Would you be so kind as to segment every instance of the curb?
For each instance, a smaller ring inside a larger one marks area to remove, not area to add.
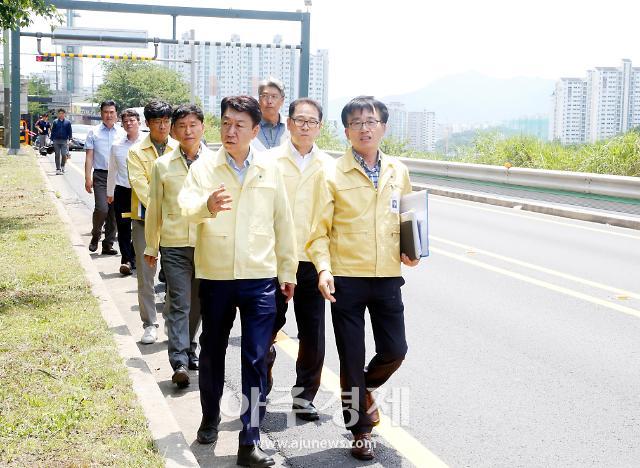
[[[62,202],[55,196],[53,187],[40,161],[36,160],[47,189],[68,234],[74,251],[79,260],[94,295],[98,300],[101,314],[111,331],[119,354],[125,365],[138,401],[142,408],[152,435],[154,446],[165,459],[167,467],[198,467],[199,465],[155,380],[125,322],[104,284],[89,254],[80,234],[76,231]]]
[[[500,206],[567,218],[627,228],[636,230],[640,230],[640,218],[631,216],[619,215],[568,206],[542,202],[537,202],[525,199],[511,197],[490,195],[483,193],[470,191],[449,189],[429,184],[412,183],[412,189],[417,190],[427,189],[430,194]]]

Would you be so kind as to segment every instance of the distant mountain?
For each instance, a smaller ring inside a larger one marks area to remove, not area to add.
[[[548,114],[550,109],[550,98],[555,86],[555,81],[541,78],[520,77],[508,79],[494,78],[475,72],[467,72],[446,77],[432,82],[418,90],[409,93],[380,97],[386,103],[395,101],[404,103],[408,111],[428,110],[436,112],[436,121],[440,123],[457,123],[494,122],[517,118],[527,115]],[[329,118],[339,118],[339,114],[347,99],[337,99],[329,102]]]

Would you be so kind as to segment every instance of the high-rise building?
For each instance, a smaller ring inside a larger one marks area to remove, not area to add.
[[[552,99],[552,114],[549,122],[551,139],[560,141],[563,144],[575,144],[585,142],[586,91],[587,88],[585,80],[578,78],[561,78],[557,83]]]
[[[272,76],[282,80],[285,85],[285,100],[282,113],[286,114],[289,103],[299,97],[299,75],[300,51],[294,46],[283,44],[281,36],[275,36],[273,44],[251,44],[241,43],[239,35],[232,35],[230,42],[199,45],[183,44],[162,44],[160,53],[162,58],[172,60],[165,65],[181,74],[187,83],[192,84],[191,77],[193,67],[195,71],[195,96],[200,99],[205,112],[220,115],[220,102],[224,96],[243,94],[257,96],[258,85],[261,80]],[[323,108],[327,111],[328,97],[328,51],[320,50],[310,55],[309,96],[322,104]],[[193,40],[195,34],[191,31],[182,35],[182,40]],[[183,62],[190,59],[193,52],[196,66]]]
[[[417,112],[408,112],[407,127],[407,133],[409,145],[412,149],[429,152],[435,151],[435,144],[437,139],[436,134],[436,130],[435,113],[424,110]]]
[[[407,112],[403,103],[399,102],[388,102],[387,106],[389,113],[387,125],[386,137],[391,137],[399,141],[403,142],[407,140]]]
[[[552,97],[552,110],[549,130],[549,138],[566,144],[588,142],[594,142],[611,137],[640,125],[640,68],[633,67],[630,60],[624,59],[620,67],[597,67],[593,70],[588,70],[586,78],[562,78],[556,85],[556,89]]]

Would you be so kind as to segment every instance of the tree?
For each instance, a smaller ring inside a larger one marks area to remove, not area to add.
[[[120,62],[105,62],[103,66],[105,73],[103,82],[97,89],[94,99],[95,103],[113,98],[121,109],[132,107],[141,107],[147,104],[151,99],[161,99],[173,105],[188,103],[190,99],[190,92],[188,86],[177,72],[157,64],[124,61]]]
[[[321,127],[320,133],[318,137],[315,142],[318,147],[323,150],[332,150],[343,151],[347,147],[346,143],[340,140],[333,129],[325,125]]]
[[[380,144],[380,148],[382,152],[389,155],[402,156],[408,152],[408,142],[397,139],[390,136],[383,139]]]
[[[46,85],[42,79],[35,76],[30,76],[28,82],[28,95],[31,96],[46,97],[51,96],[52,92],[50,88]],[[39,116],[47,111],[48,107],[46,104],[37,102],[28,102],[28,112],[33,116]]]
[[[4,0],[0,11],[0,29],[14,30],[20,27],[22,28],[30,26],[36,17],[41,17],[58,24],[62,22],[62,17],[58,12],[55,6],[43,0]]]
[[[206,114],[204,123],[205,125],[205,130],[204,137],[207,143],[213,143],[220,142],[220,125],[221,121],[220,118],[215,116],[211,114]]]

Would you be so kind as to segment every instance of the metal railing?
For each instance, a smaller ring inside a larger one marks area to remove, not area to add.
[[[640,200],[640,177],[634,177],[563,171],[533,169],[475,164],[407,158],[399,158],[408,168],[411,175],[419,175],[445,177],[520,186],[615,197],[635,199]],[[332,157],[340,157],[344,152],[334,151],[327,151]],[[209,144],[210,148],[216,150],[220,147],[220,143]]]

